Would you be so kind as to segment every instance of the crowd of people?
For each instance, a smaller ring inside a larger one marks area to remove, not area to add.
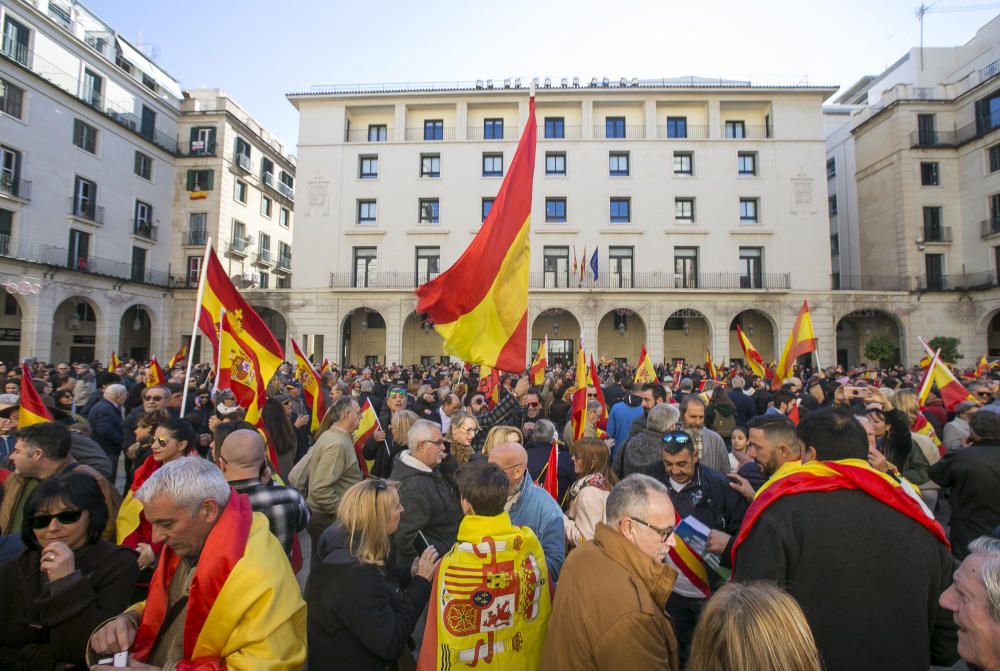
[[[659,368],[660,381],[637,383],[627,363],[603,362],[587,389],[575,390],[575,370],[554,364],[536,385],[525,374],[480,381],[477,367],[454,364],[330,368],[321,378],[324,416],[313,419],[294,367],[285,363],[270,382],[259,422],[250,424],[231,390],[214,391],[210,367],[196,364],[186,379],[183,361],[156,384],[140,361],[118,367],[30,361],[31,380],[20,380],[20,367],[0,366],[0,669],[452,669],[456,668],[837,671],[936,669],[1000,671],[1000,375],[970,376],[964,381],[974,399],[949,408],[935,395],[919,398],[920,369],[800,369],[778,389],[739,366],[724,368],[714,380],[703,367]],[[54,420],[19,427],[22,383],[32,385]],[[357,432],[368,404],[379,421],[366,438]]]

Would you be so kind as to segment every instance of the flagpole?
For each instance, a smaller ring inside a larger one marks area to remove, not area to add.
[[[207,271],[209,254],[211,247],[211,237],[209,236],[207,240],[196,297],[196,302],[193,321],[191,338],[187,360],[182,397],[181,412],[185,412],[191,373],[193,362],[193,350],[197,333]]]

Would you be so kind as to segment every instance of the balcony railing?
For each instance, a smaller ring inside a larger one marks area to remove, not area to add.
[[[772,129],[767,126],[758,126],[726,127],[724,124],[721,128],[721,137],[728,140],[739,139],[760,140],[772,137]]]
[[[6,175],[0,176],[0,194],[2,194],[28,201],[31,199],[31,181],[17,178],[12,178]]]
[[[247,255],[251,242],[250,238],[233,237],[230,243],[229,251],[232,253],[243,256]]]
[[[984,271],[983,272],[948,275],[921,275],[916,278],[916,290],[921,291],[969,291],[989,289],[998,286],[997,277],[994,272]]]
[[[273,264],[273,257],[270,249],[266,248],[260,248],[257,253],[256,262],[258,265],[269,266]]]
[[[277,267],[279,270],[290,271],[291,269],[291,256],[278,256]]]
[[[497,133],[495,129],[491,130],[488,138],[486,128],[480,126],[472,127],[468,127],[466,131],[466,139],[471,141],[518,140],[521,129],[515,125],[511,125],[505,124],[501,133]]]
[[[948,148],[957,146],[957,135],[955,131],[927,131],[915,130],[910,133],[911,148]]]
[[[95,206],[92,202],[88,203],[81,203],[76,197],[72,196],[69,199],[69,214],[74,217],[88,221],[95,224],[103,225],[104,221],[104,206]]]
[[[251,172],[251,160],[249,156],[245,154],[237,151],[234,155],[235,163],[239,168],[246,172]]]
[[[930,226],[924,225],[923,232],[924,243],[949,243],[953,242],[952,231],[952,227],[948,226]]]
[[[537,127],[537,139],[550,141],[567,140],[579,140],[582,136],[582,126],[576,125],[564,125],[562,129],[562,134],[560,137],[552,136],[546,136],[544,122]]]
[[[274,189],[274,184],[275,182],[273,173],[269,172],[263,172],[261,178],[264,185]]]
[[[0,234],[0,256],[7,257],[44,264],[57,268],[68,268],[75,271],[121,279],[136,281],[159,286],[169,286],[169,275],[165,272],[146,268],[139,276],[134,275],[132,263],[90,255],[72,255],[67,247],[25,242]]]
[[[290,200],[294,200],[294,191],[292,187],[283,182],[279,181],[276,186],[277,186],[277,191],[283,196]]]
[[[832,290],[863,291],[908,291],[910,287],[910,281],[909,277],[886,275],[835,275],[832,278],[831,286]]]
[[[206,229],[197,228],[193,229],[188,229],[184,234],[184,245],[197,246],[201,246],[206,244],[207,237],[207,233]]]
[[[147,222],[139,221],[138,222],[133,219],[133,234],[139,237],[152,241],[156,241],[158,234],[158,226]]]
[[[563,276],[556,278],[550,273],[531,273],[529,279],[529,289],[612,289],[630,290],[637,289],[684,290],[688,289],[729,290],[749,289],[770,290],[790,290],[790,277],[788,273],[765,273],[759,277],[759,286],[747,286],[749,278],[736,273],[703,273],[694,278],[696,286],[684,286],[684,278],[671,272],[637,272],[630,275],[605,273],[595,280],[589,275],[579,284],[575,278]],[[418,275],[412,272],[380,272],[357,276],[351,271],[330,273],[329,288],[353,288],[360,287],[390,289],[412,289],[418,286]]]
[[[609,129],[605,124],[594,125],[593,131],[595,139],[645,139],[646,135],[646,129],[645,125],[629,125],[617,128],[613,127]]]
[[[980,236],[984,239],[994,235],[1000,234],[1000,213],[980,222]]]
[[[393,127],[387,127],[385,132],[384,139],[380,139],[380,135],[377,131],[371,135],[368,128],[350,128],[345,131],[345,142],[349,143],[380,142],[385,142],[390,141],[393,137]]]
[[[425,128],[421,127],[417,128],[405,128],[405,141],[450,141],[455,139],[455,127],[445,127],[431,130],[427,128],[428,132],[425,137]],[[436,134],[441,137],[435,137]]]
[[[27,68],[30,52],[27,46],[21,44],[6,34],[2,38],[2,55]]]
[[[198,140],[194,141],[184,141],[179,143],[178,152],[181,156],[192,157],[204,156],[207,157],[214,157],[217,153],[217,144],[214,140],[210,141],[205,141]]]
[[[707,139],[709,136],[709,126],[705,125],[686,126],[683,135],[677,135],[678,130],[664,125],[657,126],[657,139],[679,140],[692,139]],[[672,136],[668,135],[672,130],[676,134]]]

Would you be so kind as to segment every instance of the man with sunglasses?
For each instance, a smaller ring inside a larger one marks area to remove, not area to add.
[[[679,671],[678,645],[672,625],[664,610],[678,572],[664,561],[675,542],[673,536],[676,514],[666,489],[660,482],[646,475],[634,474],[612,487],[606,505],[606,523],[596,524],[594,539],[571,551],[563,569],[543,651],[541,668],[551,671],[596,671],[606,669],[626,669],[637,671]]]

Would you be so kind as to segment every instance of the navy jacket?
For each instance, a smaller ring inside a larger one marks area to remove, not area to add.
[[[121,451],[124,437],[122,410],[106,399],[101,399],[91,410],[88,416],[88,421],[91,428],[91,436],[108,454],[116,454]]]

